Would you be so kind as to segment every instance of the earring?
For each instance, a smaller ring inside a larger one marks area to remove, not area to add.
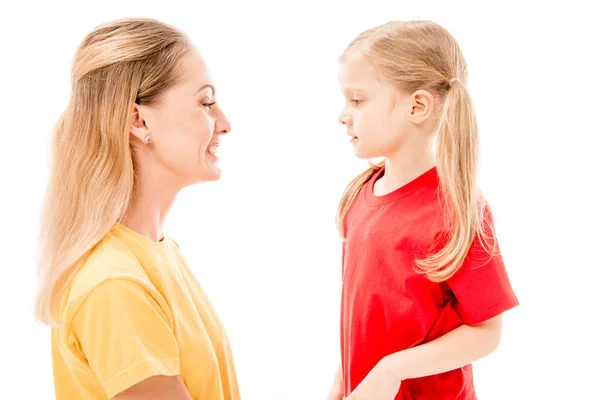
[[[150,135],[149,135],[144,138],[144,142],[147,146],[151,141],[152,140],[150,136]]]

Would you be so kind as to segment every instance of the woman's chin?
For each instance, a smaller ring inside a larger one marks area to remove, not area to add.
[[[215,163],[207,163],[202,169],[196,178],[196,182],[212,182],[220,180],[221,176],[221,170],[219,166]]]

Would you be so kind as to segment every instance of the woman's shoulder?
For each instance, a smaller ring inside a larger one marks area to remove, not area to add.
[[[94,289],[103,284],[109,284],[113,281],[117,282],[125,280],[134,282],[147,289],[152,291],[152,284],[147,274],[133,252],[129,249],[127,245],[114,236],[109,234],[98,244],[94,248],[82,263],[72,279],[61,303],[61,320],[66,321],[72,319],[86,299]]]

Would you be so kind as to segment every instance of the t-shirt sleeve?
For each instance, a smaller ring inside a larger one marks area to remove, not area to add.
[[[485,247],[476,237],[463,264],[457,273],[448,280],[448,284],[457,300],[458,312],[466,325],[476,325],[496,316],[518,305],[519,303],[511,285],[497,241],[491,235],[495,233],[492,215],[487,206],[484,212],[485,227],[484,231],[490,239],[484,239]]]
[[[91,369],[110,398],[130,387],[150,377],[159,375],[174,376],[180,373],[178,345],[173,333],[172,320],[163,300],[154,298],[142,285],[128,279],[114,279],[102,283],[92,290],[71,322],[71,328],[80,348]]]

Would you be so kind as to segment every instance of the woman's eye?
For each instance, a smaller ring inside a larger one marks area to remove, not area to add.
[[[362,102],[362,100],[354,99],[352,99],[351,102],[354,106],[359,106]]]
[[[208,107],[206,108],[211,109],[216,103],[217,102],[213,102],[207,103],[209,102],[205,102],[201,104],[203,105],[201,106]]]

